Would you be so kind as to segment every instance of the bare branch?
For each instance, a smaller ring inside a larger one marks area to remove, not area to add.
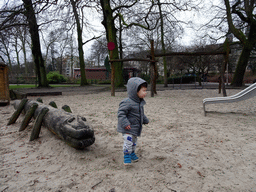
[[[14,19],[15,21],[15,17],[17,17],[21,12],[22,14],[23,10],[13,10],[9,11],[6,10],[2,11],[1,10],[0,14],[3,13],[11,13],[10,15],[6,16],[5,20],[3,20],[0,26],[0,30],[3,30],[5,25],[9,26],[7,24],[7,23],[11,23]],[[6,27],[4,28],[8,28],[10,27]],[[11,24],[12,26],[14,25],[12,24]]]
[[[230,5],[228,0],[224,0],[226,7],[227,18],[228,22],[229,28],[234,35],[244,44],[246,42],[246,38],[244,34],[234,26],[231,15],[231,10]]]
[[[84,42],[83,41],[83,45],[88,43],[89,42],[93,40],[99,39],[99,38],[103,36],[101,35],[97,37],[93,36],[95,37],[92,38]]]
[[[242,21],[247,22],[249,22],[249,19],[244,16],[241,12],[237,10],[237,6],[241,4],[241,1],[239,0],[232,6],[232,13],[234,13],[238,15]]]
[[[157,21],[154,27],[152,28],[151,29],[149,25],[147,21],[147,26],[141,25],[143,24],[136,23],[132,22],[134,23],[127,24],[124,20],[123,16],[119,13],[118,14],[121,19],[123,23],[123,25],[124,25],[128,28],[132,26],[138,26],[147,30],[151,30],[155,29],[159,21],[159,18]]]
[[[138,1],[139,0],[136,0],[133,4],[129,5],[121,5],[113,9],[113,12],[115,12],[115,11],[120,9],[123,8],[129,8],[135,5]]]

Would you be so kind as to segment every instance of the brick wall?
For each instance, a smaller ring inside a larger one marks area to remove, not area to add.
[[[107,70],[105,69],[85,69],[86,78],[89,79],[91,79],[96,80],[94,79],[101,80],[106,80],[111,78],[111,74],[110,73],[108,78],[107,75]],[[79,78],[80,76],[80,69],[74,69],[74,76],[75,78]]]

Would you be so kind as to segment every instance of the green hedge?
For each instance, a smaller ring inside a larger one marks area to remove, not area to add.
[[[66,78],[57,71],[52,71],[47,74],[47,79],[50,84],[54,84],[66,82]]]

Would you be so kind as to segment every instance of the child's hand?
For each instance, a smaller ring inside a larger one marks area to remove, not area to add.
[[[131,129],[130,125],[129,125],[125,127],[125,129],[130,130]]]

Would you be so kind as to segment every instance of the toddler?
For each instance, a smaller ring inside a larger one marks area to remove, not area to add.
[[[136,146],[137,142],[137,137],[141,135],[142,128],[142,124],[148,124],[149,122],[148,118],[144,115],[144,106],[146,103],[144,99],[147,93],[147,82],[139,77],[133,77],[128,80],[127,87],[128,98],[122,100],[119,105],[118,114],[118,122],[117,131],[122,133],[124,141],[123,147],[124,157],[124,165],[130,165],[132,161],[138,161],[138,158],[135,153]]]

